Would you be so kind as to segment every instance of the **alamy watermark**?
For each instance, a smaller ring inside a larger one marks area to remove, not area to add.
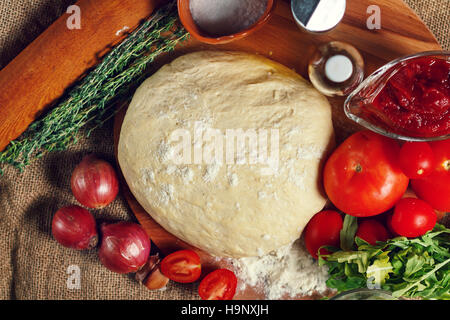
[[[67,269],[67,274],[69,275],[66,281],[67,288],[70,290],[77,290],[81,289],[81,270],[79,266],[77,265],[69,265]]]
[[[79,6],[75,5],[72,5],[67,8],[66,13],[71,15],[70,16],[66,21],[66,25],[69,30],[80,29],[81,29],[81,10]]]
[[[370,15],[366,21],[366,25],[369,30],[377,30],[381,29],[381,8],[377,5],[371,5],[367,7],[366,13]],[[66,13],[70,15],[66,21],[67,28],[70,30],[77,30],[81,29],[81,8],[76,5],[72,5],[67,8]],[[124,31],[129,29],[129,27],[125,26],[124,29],[116,31],[116,35],[120,35]]]
[[[205,126],[203,122],[197,121],[194,124],[193,134],[188,129],[178,129],[172,132],[169,139],[170,149],[170,153],[166,153],[166,160],[170,160],[177,165],[187,164],[210,165],[216,164],[239,165],[262,165],[261,170],[261,175],[270,175],[278,172],[279,162],[279,129],[226,129],[222,131],[218,129]]]
[[[368,289],[373,290],[377,289],[381,289],[381,285],[383,280],[388,273],[392,272],[392,266],[386,267],[379,267],[371,266],[367,271],[367,278],[366,285]]]
[[[366,21],[366,25],[369,30],[377,30],[381,29],[381,9],[379,6],[375,5],[371,5],[367,8],[366,13],[370,15]]]

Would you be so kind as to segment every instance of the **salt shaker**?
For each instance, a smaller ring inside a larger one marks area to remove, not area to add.
[[[320,46],[311,59],[308,66],[308,73],[310,80],[316,89],[326,95],[331,97],[336,96],[344,96],[348,95],[357,88],[364,78],[364,61],[361,55],[357,49],[351,45],[347,43],[337,41],[333,41]]]

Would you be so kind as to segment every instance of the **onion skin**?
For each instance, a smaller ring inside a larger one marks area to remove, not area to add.
[[[96,228],[96,222],[90,211],[78,206],[67,206],[69,207],[64,207],[58,210],[55,214],[52,221],[52,235],[60,244],[66,247],[78,250],[90,249],[96,247],[98,240],[98,236]]]
[[[136,272],[142,268],[147,262],[149,257],[151,245],[150,239],[142,227],[138,224],[130,222],[119,222],[111,224],[103,224],[101,227],[102,239],[98,254],[101,262],[105,267],[114,272],[123,274],[126,273]]]
[[[79,203],[89,208],[94,208],[96,209],[105,207],[115,199],[119,190],[119,184],[117,175],[114,169],[108,162],[98,158],[93,155],[86,155],[74,170],[71,177],[71,189],[73,194]]]

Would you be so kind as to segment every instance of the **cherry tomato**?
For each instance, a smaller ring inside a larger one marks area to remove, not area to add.
[[[440,141],[435,141],[429,143],[433,151],[435,159],[435,165],[432,173],[423,179],[414,179],[411,184],[413,189],[419,198],[424,200],[437,210],[446,212],[450,212],[450,139]]]
[[[210,273],[200,282],[198,290],[200,297],[204,300],[231,300],[234,296],[236,291],[237,283],[237,279],[234,273],[227,269],[219,269]]]
[[[392,227],[397,234],[406,237],[416,237],[424,235],[428,231],[432,230],[436,224],[437,218],[436,214],[431,206],[423,200],[412,198],[403,198],[396,204],[391,222]]]
[[[400,235],[394,230],[394,229],[392,225],[392,221],[393,213],[390,213],[386,218],[386,226],[388,230],[393,237],[396,237]]]
[[[318,259],[318,250],[323,246],[333,246],[339,248],[340,242],[340,231],[343,225],[343,220],[341,216],[337,211],[327,210],[318,213],[309,221],[305,229],[305,245],[309,253],[316,259]],[[323,248],[319,250],[321,255],[329,254],[328,250]]]
[[[399,157],[400,165],[405,175],[412,179],[417,179],[425,177],[429,175],[433,171],[434,167],[434,155],[433,151],[430,146],[427,142],[406,142],[401,148]]]
[[[362,131],[354,134],[347,139],[335,150],[326,163],[324,171],[324,184],[326,193],[335,206],[342,211],[352,216],[361,217],[373,216],[389,210],[400,199],[407,188],[409,180],[402,171],[398,163],[398,159],[400,148],[396,141],[369,131]]]
[[[199,255],[195,252],[191,250],[181,250],[173,253],[165,257],[161,262],[161,272],[168,278],[176,282],[185,283],[189,283],[194,282],[200,278],[201,272],[201,266],[200,259]]]
[[[418,198],[414,191],[410,188],[409,187],[403,196],[403,198]],[[443,211],[438,211],[440,210],[435,209],[435,212],[437,216],[437,220],[438,222],[443,219],[446,215],[447,213]]]
[[[387,230],[379,221],[372,219],[367,219],[359,223],[358,229],[356,233],[356,236],[364,240],[372,245],[376,245],[376,241],[380,241],[384,242],[389,239],[389,234]]]

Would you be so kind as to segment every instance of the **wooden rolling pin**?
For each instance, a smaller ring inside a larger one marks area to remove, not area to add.
[[[132,0],[80,0],[75,4],[80,8],[81,16],[81,29],[69,29],[66,22],[72,15],[65,13],[0,72],[0,150],[4,149],[10,142],[20,136],[32,122],[58,99],[63,95],[64,91],[72,85],[88,70],[97,64],[100,58],[114,46],[124,39],[127,33],[135,29],[141,21],[150,15],[157,6],[164,1]]]

